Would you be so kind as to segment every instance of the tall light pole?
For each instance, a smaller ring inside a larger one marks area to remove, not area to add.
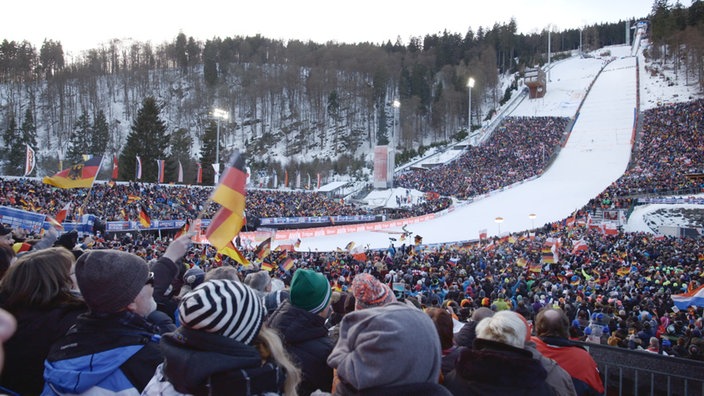
[[[216,161],[217,170],[215,176],[215,184],[217,185],[219,181],[220,167],[220,158],[219,154],[220,150],[220,126],[221,120],[227,120],[229,117],[229,113],[226,111],[221,109],[215,108],[213,111],[213,115],[217,120],[216,146]]]
[[[475,80],[471,77],[470,77],[467,84],[468,90],[468,134],[472,135],[471,134],[471,91],[475,84]]]
[[[500,237],[501,232],[500,230],[500,226],[504,219],[503,217],[497,217],[493,220],[498,224],[498,236]]]
[[[400,141],[397,130],[398,115],[401,104],[399,100],[394,100],[392,104],[394,108],[394,123],[392,132],[393,136],[392,143],[395,148],[398,144],[398,141]]]

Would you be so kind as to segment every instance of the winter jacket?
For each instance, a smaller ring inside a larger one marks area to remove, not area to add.
[[[143,392],[142,395],[160,395],[164,396],[188,394],[199,395],[217,395],[234,394],[244,396],[267,394],[282,394],[286,372],[272,362],[262,363],[260,354],[256,348],[216,334],[193,330],[181,327],[176,332],[165,334],[160,344],[166,362],[158,367],[155,374]]]
[[[333,378],[333,370],[327,364],[327,359],[334,346],[332,339],[328,335],[328,331],[325,325],[325,318],[294,306],[289,301],[285,301],[269,318],[267,323],[269,327],[278,331],[281,336],[287,351],[296,362],[302,373],[302,381],[298,388],[299,395],[306,396],[319,389],[326,392],[330,392]]]
[[[555,360],[563,369],[569,373],[572,378],[575,389],[578,395],[595,395],[604,393],[604,388],[596,363],[586,350],[581,347],[574,344],[569,340],[555,337],[532,337],[532,341],[536,343],[536,349],[545,357]]]
[[[160,337],[157,327],[138,315],[128,311],[124,311],[113,314],[87,314],[79,316],[76,325],[66,335],[53,345],[46,360],[44,375],[45,383],[43,395],[79,394],[87,392],[106,393],[120,393],[120,395],[139,395],[151,378],[156,368],[164,360],[158,345]]]
[[[383,387],[366,389],[361,391],[357,391],[349,385],[341,382],[336,387],[334,394],[336,396],[451,396],[452,394],[444,387],[436,383],[426,382],[400,385],[396,386]]]
[[[76,322],[78,316],[86,312],[87,308],[82,302],[74,302],[57,304],[42,308],[24,307],[20,308],[12,307],[6,307],[16,318],[18,325],[17,330],[9,340],[4,343],[5,355],[5,363],[0,383],[3,387],[23,395],[35,395],[41,393],[44,385],[43,376],[45,360],[53,343],[60,339]]]
[[[540,362],[532,358],[532,354],[528,351],[501,343],[482,339],[475,339],[473,349],[463,349],[456,364],[456,368],[446,376],[443,384],[454,396],[477,395],[526,395],[554,395],[552,389],[545,381],[547,374]]]

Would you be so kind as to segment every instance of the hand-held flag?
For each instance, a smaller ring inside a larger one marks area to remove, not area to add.
[[[44,177],[43,183],[66,189],[75,188],[90,188],[92,185],[97,175],[102,161],[102,157],[94,157],[86,161],[74,165],[69,168],[59,172],[50,177]]]
[[[233,240],[240,230],[243,223],[243,215],[245,207],[245,190],[246,178],[244,157],[236,151],[230,164],[225,171],[221,179],[219,185],[215,188],[211,200],[218,203],[222,206],[218,211],[213,218],[206,232],[206,237],[211,244],[218,250],[220,250]]]

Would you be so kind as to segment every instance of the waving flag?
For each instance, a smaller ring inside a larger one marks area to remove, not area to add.
[[[203,172],[202,165],[201,163],[197,163],[197,176],[196,183],[198,184],[202,184],[202,180]]]
[[[681,310],[686,310],[689,306],[704,307],[704,284],[698,288],[694,290],[682,294],[672,295],[671,297],[673,301],[675,306]]]
[[[243,215],[245,207],[245,186],[247,174],[243,171],[245,162],[242,155],[236,152],[231,163],[225,171],[219,184],[215,189],[211,199],[222,206],[214,216],[206,232],[206,237],[213,246],[220,250],[233,240],[243,226]]]
[[[290,257],[286,257],[281,263],[279,267],[285,271],[287,271],[291,270],[294,264],[294,259]]]
[[[87,188],[91,187],[98,173],[101,163],[102,157],[93,157],[87,161],[74,165],[69,168],[59,172],[50,177],[44,177],[43,183],[66,189],[75,188]]]
[[[218,251],[218,252],[223,254],[231,258],[237,262],[245,266],[249,266],[250,264],[249,260],[237,249],[231,240],[225,247]]]
[[[71,206],[71,202],[69,202],[56,214],[55,219],[59,224],[63,223],[63,222],[66,218],[68,213],[69,213]]]
[[[151,220],[149,215],[146,210],[146,208],[142,205],[140,205],[139,221],[143,228],[149,228],[151,224]]]
[[[26,154],[25,171],[24,175],[25,177],[29,175],[34,169],[35,165],[35,153],[33,149],[28,145],[26,145]]]
[[[187,233],[190,229],[191,224],[190,219],[187,219],[183,226],[177,232],[174,236],[174,239],[176,239],[183,235]]]
[[[271,237],[269,237],[261,243],[258,246],[255,250],[255,255],[258,259],[262,260],[268,256],[271,252]]]
[[[183,168],[181,163],[179,159],[178,164],[178,177],[177,182],[179,183],[183,183]]]

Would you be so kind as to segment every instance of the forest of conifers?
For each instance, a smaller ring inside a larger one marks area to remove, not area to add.
[[[227,111],[230,117],[222,123],[221,141],[224,152],[237,147],[270,166],[283,162],[316,163],[315,167],[347,169],[352,165],[335,162],[365,160],[375,144],[387,144],[394,120],[398,116],[398,152],[415,152],[423,147],[449,141],[466,132],[468,100],[467,81],[470,76],[477,82],[472,91],[472,125],[477,128],[516,87],[517,78],[525,68],[543,65],[547,60],[548,29],[530,34],[519,34],[514,20],[460,33],[445,32],[383,43],[322,43],[274,40],[259,36],[198,39],[179,32],[173,41],[159,44],[114,40],[66,60],[60,41],[47,38],[38,50],[26,41],[4,39],[0,45],[0,121],[5,175],[22,171],[12,158],[23,158],[25,142],[39,148],[40,171],[53,172],[59,157],[91,150],[93,155],[119,155],[135,147],[126,147],[129,133],[134,133],[137,116],[147,98],[155,98],[165,129],[164,139],[186,136],[186,160],[198,161],[211,156],[214,122],[211,112],[216,107]],[[585,26],[581,29],[556,30],[550,33],[552,61],[571,55],[582,44],[583,52],[626,42],[626,26],[647,19],[652,42],[648,55],[687,70],[701,85],[704,7],[698,0],[689,7],[656,0],[650,15],[638,19]],[[158,155],[174,158],[170,143]],[[390,104],[397,99],[401,103],[397,110]],[[186,172],[193,172],[193,164],[186,166]]]

